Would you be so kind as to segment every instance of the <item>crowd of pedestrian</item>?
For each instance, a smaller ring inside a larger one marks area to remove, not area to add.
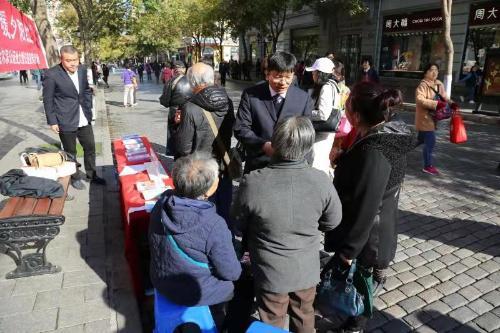
[[[373,312],[373,299],[384,286],[387,269],[396,252],[399,195],[405,175],[407,154],[423,142],[424,172],[437,176],[432,158],[437,120],[434,115],[453,104],[445,94],[443,84],[436,78],[440,67],[429,63],[417,89],[416,134],[398,116],[394,109],[403,102],[400,90],[383,88],[370,61],[364,61],[360,81],[349,89],[345,83],[343,64],[330,52],[310,64],[296,61],[295,56],[287,52],[277,52],[260,62],[256,72],[263,74],[265,79],[243,91],[237,112],[224,88],[226,76],[239,75],[233,69],[237,62],[223,62],[218,66],[222,84],[217,84],[213,67],[203,62],[196,63],[187,69],[183,62],[126,64],[121,77],[124,88],[123,107],[138,105],[135,93],[146,71],[146,80],[165,83],[159,102],[168,109],[166,153],[176,159],[172,172],[175,189],[164,192],[152,211],[149,235],[151,256],[150,277],[156,290],[172,302],[187,306],[208,305],[220,332],[244,332],[256,307],[261,322],[283,328],[288,314],[290,331],[302,333],[315,332],[317,286],[329,278],[340,286],[354,270],[354,285],[363,297],[364,310],[348,317],[337,332],[363,332]],[[94,138],[92,128],[92,88],[86,69],[79,64],[78,52],[72,45],[61,48],[61,64],[46,71],[43,83],[43,100],[48,123],[61,140],[64,150],[75,156],[77,138],[84,148],[85,180],[106,184],[96,173]],[[72,179],[73,186],[82,189],[81,177],[78,172]],[[340,299],[330,298],[329,310],[337,310]],[[109,70],[94,63],[97,71],[107,78]],[[239,187],[233,199],[233,180],[239,180]],[[243,158],[244,162],[243,177],[236,172]],[[238,140],[238,150],[231,147],[232,136]],[[253,66],[246,65],[247,75]]]
[[[287,52],[277,52],[259,63],[258,71],[266,76],[264,80],[243,91],[237,112],[233,112],[232,103],[223,86],[232,66],[224,61],[219,66],[222,85],[215,84],[213,67],[203,63],[193,64],[184,76],[169,78],[160,101],[170,109],[167,150],[176,160],[172,175],[176,189],[166,191],[154,208],[150,229],[152,282],[156,289],[171,301],[188,306],[209,305],[220,332],[243,332],[250,322],[253,309],[257,308],[260,321],[283,328],[288,313],[291,332],[315,332],[315,301],[318,283],[332,276],[326,271],[334,272],[335,281],[345,281],[352,266],[365,285],[358,289],[365,299],[364,311],[348,317],[338,332],[363,332],[373,312],[373,299],[384,286],[387,268],[394,257],[397,244],[398,197],[405,176],[407,153],[424,143],[424,172],[431,173],[435,123],[431,115],[450,104],[437,77],[438,66],[431,64],[417,90],[416,133],[398,117],[395,108],[403,102],[400,90],[383,88],[369,60],[363,62],[359,82],[349,89],[344,80],[344,66],[330,52],[308,66]],[[238,156],[245,155],[244,173],[233,201],[231,163],[237,161],[230,143],[233,135],[238,141]],[[308,73],[312,81],[308,89],[301,89]],[[434,87],[444,100],[437,100]]]

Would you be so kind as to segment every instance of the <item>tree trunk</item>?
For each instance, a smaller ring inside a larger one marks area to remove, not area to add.
[[[245,33],[241,33],[243,34],[240,34],[240,42],[242,43],[244,54],[244,61],[247,61],[248,57],[248,49],[247,47]]]
[[[56,41],[51,29],[50,23],[48,20],[47,9],[45,0],[33,0],[31,4],[34,20],[40,35],[40,38],[43,44],[45,49],[48,66],[50,67],[54,66],[59,63],[59,52]]]
[[[444,22],[444,33],[446,58],[446,70],[444,80],[445,89],[447,94],[450,99],[451,96],[451,86],[452,82],[453,58],[454,50],[453,43],[451,37],[451,18],[452,0],[442,0],[442,11]]]

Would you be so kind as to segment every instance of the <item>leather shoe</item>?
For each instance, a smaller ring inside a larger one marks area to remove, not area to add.
[[[72,179],[71,182],[72,187],[78,190],[84,190],[85,188],[85,186],[83,182],[79,179]]]
[[[95,176],[91,179],[91,183],[93,183],[99,185],[106,185],[106,180],[100,177],[96,176]]]

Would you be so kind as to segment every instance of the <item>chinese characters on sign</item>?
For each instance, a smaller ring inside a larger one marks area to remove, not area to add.
[[[496,1],[487,2],[471,4],[469,20],[469,25],[472,26],[488,25],[493,24],[500,24],[500,2]]]
[[[443,22],[443,18],[440,10],[434,10],[430,11],[427,11],[408,14],[393,15],[384,17],[384,32],[396,32],[412,30],[416,30],[437,29],[442,28]]]
[[[0,11],[0,28],[4,36],[12,40],[18,36],[21,41],[29,43],[33,43],[32,39],[31,39],[28,26],[24,25],[19,19],[15,19],[12,15],[9,22],[7,19],[5,11]]]
[[[0,72],[5,71],[36,69],[47,68],[47,63],[43,48],[40,41],[37,29],[33,21],[14,7],[6,0],[0,0]]]

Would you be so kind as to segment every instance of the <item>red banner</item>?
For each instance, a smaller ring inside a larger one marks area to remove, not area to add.
[[[42,69],[48,67],[44,49],[42,44],[34,21],[19,11],[6,0],[0,0],[0,72],[33,69]]]

